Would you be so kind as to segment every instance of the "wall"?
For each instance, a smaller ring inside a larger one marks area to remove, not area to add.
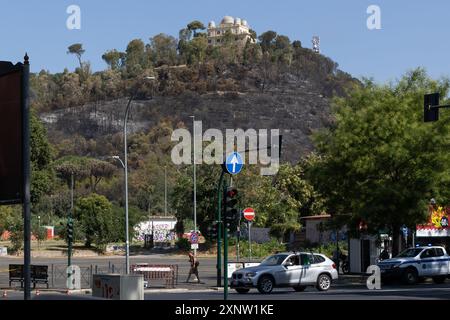
[[[176,240],[176,235],[173,231],[174,227],[175,227],[176,221],[172,219],[165,220],[158,220],[154,221],[150,220],[142,223],[138,225],[136,229],[137,229],[138,233],[137,240],[144,241],[144,236],[147,234],[153,234],[154,243],[165,243],[170,242]]]

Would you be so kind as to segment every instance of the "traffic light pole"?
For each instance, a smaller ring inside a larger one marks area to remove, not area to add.
[[[73,203],[74,199],[74,175],[72,172],[71,179],[71,208],[69,213],[68,224],[69,228],[68,233],[68,266],[71,266],[72,249],[72,245],[73,233],[71,236],[70,231],[70,229],[73,228],[73,213],[74,207]]]
[[[224,300],[228,300],[228,227],[226,222],[224,225]],[[224,193],[225,193],[227,189],[227,184],[225,180],[224,187]]]
[[[217,192],[218,196],[218,207],[216,219],[217,223],[217,266],[216,264],[217,272],[217,287],[221,287],[221,266],[222,262],[221,260],[222,232],[222,219],[221,215],[222,207],[222,197],[223,193],[222,189],[222,185],[224,178],[224,173],[225,173],[222,169],[221,175],[219,181]]]

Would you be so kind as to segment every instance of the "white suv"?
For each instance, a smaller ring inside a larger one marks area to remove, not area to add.
[[[304,291],[307,286],[314,286],[320,291],[326,291],[330,288],[332,281],[338,279],[338,274],[335,263],[323,254],[302,252],[297,253],[280,253],[270,256],[261,262],[258,266],[240,269],[232,273],[231,286],[239,293],[245,293],[249,292],[250,288],[257,288],[260,293],[267,294],[271,292],[274,287],[292,287],[296,291]]]

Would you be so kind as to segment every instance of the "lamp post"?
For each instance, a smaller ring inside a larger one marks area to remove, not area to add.
[[[41,232],[40,227],[40,216],[38,216],[38,230],[37,234],[38,238],[38,250],[40,250],[40,233],[41,235],[40,230]]]
[[[131,104],[137,92],[137,86],[136,88],[130,97],[127,104],[125,112],[124,121],[124,163],[118,156],[112,157],[115,159],[119,159],[124,169],[125,191],[125,223],[126,257],[126,274],[129,274],[129,224],[128,201],[128,172],[127,149],[127,123]],[[155,80],[155,77],[145,77],[144,80]]]
[[[165,184],[164,201],[164,208],[165,216],[167,216],[167,169],[166,167],[164,168],[165,172]]]
[[[193,178],[194,192],[193,196],[194,208],[194,233],[197,234],[197,223],[196,204],[196,160],[195,135],[196,137],[195,128],[195,116],[190,116],[193,120]],[[197,249],[194,249],[194,255],[196,258],[197,253]]]

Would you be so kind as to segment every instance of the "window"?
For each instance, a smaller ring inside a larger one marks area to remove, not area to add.
[[[314,255],[314,263],[321,263],[325,262],[325,258],[321,257],[323,256],[318,255]]]
[[[213,42],[210,40],[208,40],[208,43],[211,44]]]
[[[219,31],[218,29],[217,34],[220,35],[221,33],[220,29]]]
[[[440,256],[444,256],[444,252],[442,248],[435,248],[435,256],[440,257]]]
[[[313,263],[313,258],[311,254],[302,254],[300,255],[301,265],[309,265]]]
[[[300,264],[299,260],[299,256],[297,255],[293,255],[289,257],[286,261],[284,265],[289,266],[298,266]]]
[[[421,259],[428,258],[436,256],[435,255],[434,249],[428,249],[424,251],[420,256]]]
[[[216,41],[217,43],[221,43],[219,42],[222,40],[218,39]]]
[[[285,254],[278,254],[270,256],[262,261],[260,265],[266,265],[270,266],[279,265],[287,258],[287,255]]]

